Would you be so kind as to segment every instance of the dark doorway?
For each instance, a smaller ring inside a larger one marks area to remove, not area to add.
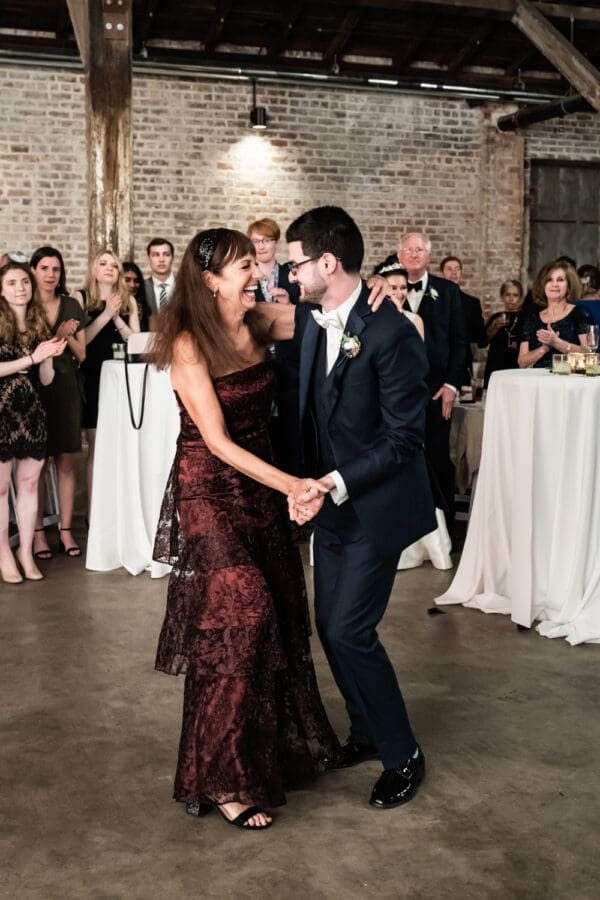
[[[574,258],[578,266],[589,263],[597,265],[600,255],[600,164],[577,164],[536,161],[531,163],[529,279],[533,279],[542,265],[560,255],[565,254]]]

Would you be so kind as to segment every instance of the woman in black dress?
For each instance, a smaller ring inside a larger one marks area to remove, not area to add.
[[[47,457],[53,457],[57,473],[60,520],[59,526],[60,540],[59,544],[68,557],[80,557],[81,551],[71,533],[76,478],[75,473],[76,457],[81,451],[81,420],[83,401],[83,388],[79,367],[86,355],[84,327],[89,319],[75,299],[67,295],[64,262],[61,254],[56,248],[44,246],[34,252],[30,264],[35,283],[35,296],[42,308],[53,335],[67,340],[67,350],[54,362],[55,376],[51,384],[40,388],[40,397],[45,410],[48,434]],[[47,542],[43,524],[45,501],[45,484],[42,476],[39,485],[39,504],[34,540],[34,554],[37,559],[51,559],[52,553]]]
[[[54,374],[52,357],[59,356],[66,348],[66,341],[50,337],[50,331],[41,308],[32,298],[33,288],[31,276],[27,265],[10,262],[0,269],[0,574],[5,583],[18,583],[23,580],[9,544],[9,512],[8,499],[13,462],[17,460],[16,471],[17,494],[16,513],[20,542],[17,557],[27,579],[39,580],[43,577],[35,564],[32,553],[33,536],[37,509],[37,487],[46,452],[46,434],[45,415],[38,396],[38,383],[49,384]]]
[[[571,302],[578,298],[580,290],[580,283],[575,269],[562,261],[548,263],[542,267],[535,280],[532,290],[534,305],[524,319],[521,332],[518,359],[519,368],[551,368],[553,353],[566,354],[572,351],[586,352],[587,348],[586,338],[588,323],[587,314]]]
[[[113,358],[113,344],[124,344],[131,333],[140,331],[137,305],[125,283],[123,270],[120,260],[112,251],[106,250],[96,254],[89,267],[85,287],[73,294],[88,315],[90,322],[85,328],[86,358],[81,368],[84,378],[85,401],[82,424],[86,431],[88,446],[87,480],[88,486],[88,504],[91,504],[92,480],[101,368],[104,362]]]
[[[254,309],[257,278],[253,244],[244,234],[224,228],[198,233],[185,251],[171,301],[160,311],[156,364],[169,368],[182,420],[177,449],[159,521],[154,558],[173,564],[168,591],[167,610],[158,645],[156,668],[168,674],[186,674],[183,719],[174,796],[197,816],[216,806],[227,821],[239,827],[258,829],[270,826],[271,816],[254,804],[284,804],[284,791],[337,764],[340,746],[329,724],[319,696],[309,645],[310,626],[301,560],[291,538],[285,498],[295,485],[309,486],[273,466],[268,428],[275,378],[266,347],[273,341]]]
[[[146,295],[146,289],[143,276],[141,271],[135,262],[131,261],[123,261],[123,268],[125,282],[131,294],[136,300],[141,331],[146,333],[149,329],[149,323],[152,313]]]
[[[518,355],[520,330],[519,325],[519,314],[523,301],[523,288],[521,282],[512,278],[502,283],[500,290],[500,296],[504,305],[504,311],[492,314],[485,324],[486,344],[489,348],[486,363],[484,378],[484,387],[487,388],[491,375],[495,371],[518,368]]]

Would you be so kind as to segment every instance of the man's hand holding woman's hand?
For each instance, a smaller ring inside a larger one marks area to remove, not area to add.
[[[301,525],[311,520],[320,510],[326,494],[331,490],[323,481],[311,478],[305,478],[296,480],[288,496],[288,507],[291,520]]]

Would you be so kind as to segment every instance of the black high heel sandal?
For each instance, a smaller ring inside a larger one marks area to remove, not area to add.
[[[81,556],[81,549],[78,545],[74,544],[67,548],[61,539],[59,540],[59,545],[60,551],[69,557],[74,558]],[[59,533],[65,531],[72,531],[71,527],[67,528],[59,527]]]
[[[198,817],[203,817],[209,813],[214,809],[219,812],[226,822],[231,825],[241,828],[247,831],[252,830],[264,830],[268,828],[272,825],[272,820],[264,825],[247,825],[248,820],[258,814],[268,815],[265,811],[256,806],[251,806],[238,815],[235,819],[230,819],[221,808],[219,804],[213,801],[191,801],[186,804],[186,813]]]
[[[45,560],[50,560],[55,556],[49,548],[47,549],[43,549],[33,553],[34,559]],[[34,533],[45,532],[45,527],[34,529]]]

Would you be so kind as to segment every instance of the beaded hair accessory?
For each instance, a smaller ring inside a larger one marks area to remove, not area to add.
[[[222,228],[214,228],[202,232],[198,247],[198,258],[203,271],[208,270],[211,260],[216,248],[224,236],[228,233],[228,229]]]
[[[382,264],[374,269],[374,274],[383,276],[392,274],[400,272],[400,273],[404,273],[404,267],[398,262],[393,262],[386,265]]]

